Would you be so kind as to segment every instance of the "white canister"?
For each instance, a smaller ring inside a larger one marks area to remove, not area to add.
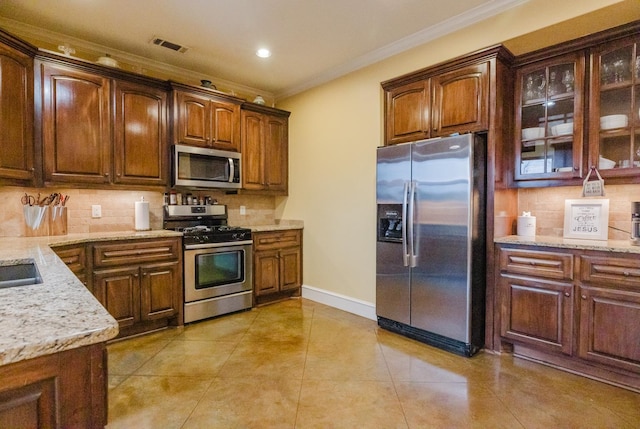
[[[135,230],[140,231],[145,231],[150,229],[149,222],[149,202],[145,201],[143,196],[140,201],[135,201]]]
[[[517,235],[524,237],[535,237],[536,233],[536,216],[531,216],[530,212],[523,212],[522,216],[518,216],[517,223]]]

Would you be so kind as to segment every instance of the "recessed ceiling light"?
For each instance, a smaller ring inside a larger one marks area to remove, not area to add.
[[[267,58],[271,56],[271,52],[267,49],[265,48],[260,48],[256,53],[257,56],[261,58]]]

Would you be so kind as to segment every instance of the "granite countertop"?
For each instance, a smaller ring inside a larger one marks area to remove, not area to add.
[[[275,224],[251,226],[247,226],[254,232],[276,231],[280,230],[303,229],[304,227],[304,222],[297,220],[276,220]]]
[[[113,233],[72,234],[63,236],[39,237],[2,237],[2,245],[0,249],[0,264],[5,265],[26,260],[34,260],[44,283],[39,284],[0,289],[0,365],[3,365],[109,340],[118,334],[118,323],[105,309],[59,258],[52,250],[51,246],[97,241],[180,236],[180,233],[169,231],[150,231],[144,232],[125,231]]]
[[[630,240],[593,240],[571,239],[566,239],[562,237],[550,236],[545,236],[525,237],[514,235],[494,239],[494,243],[505,244],[510,244],[529,245],[550,247],[572,249],[605,251],[623,253],[627,253],[640,254],[640,246],[636,246],[631,244]]]

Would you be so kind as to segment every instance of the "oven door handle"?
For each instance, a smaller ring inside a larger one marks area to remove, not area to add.
[[[224,247],[241,246],[254,244],[252,240],[245,240],[243,241],[228,242],[216,243],[194,244],[184,246],[184,250],[193,250],[198,249],[215,248]]]

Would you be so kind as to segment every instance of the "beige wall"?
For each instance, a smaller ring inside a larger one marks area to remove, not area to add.
[[[522,5],[490,19],[308,91],[279,102],[278,107],[291,111],[290,134],[290,197],[278,200],[277,217],[304,220],[304,284],[368,302],[375,302],[375,147],[382,144],[382,93],[379,82],[464,54],[468,53],[613,4],[618,2],[587,0],[568,2],[547,0],[531,0]],[[620,13],[626,21],[640,18],[640,2],[633,0],[619,4],[636,14]],[[555,41],[558,32],[555,28],[549,39]],[[597,29],[598,21],[592,27]]]

